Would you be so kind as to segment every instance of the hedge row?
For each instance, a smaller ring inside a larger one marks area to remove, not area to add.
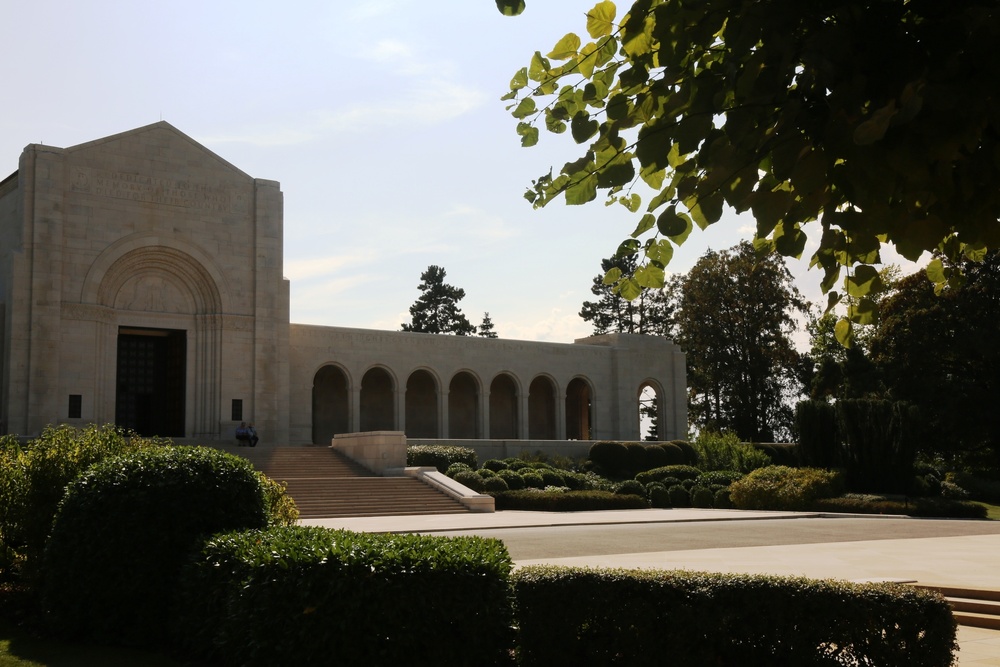
[[[495,506],[496,510],[563,511],[583,511],[625,509],[644,509],[649,507],[649,503],[644,496],[625,494],[619,494],[603,491],[589,491],[545,492],[526,490],[494,492]]]
[[[474,470],[478,465],[478,458],[474,449],[456,446],[436,445],[415,445],[407,447],[407,466],[413,467],[418,466],[435,467],[440,473],[445,473],[452,464],[459,463],[467,465]]]
[[[716,574],[671,571],[588,569],[535,566],[518,569],[513,578],[519,625],[519,664],[527,667],[589,664],[642,666],[663,664],[764,666],[779,665],[906,665],[910,667],[940,667],[951,664],[956,644],[956,625],[949,605],[942,597],[903,585],[868,584],[748,575]]]
[[[511,663],[513,612],[509,590],[510,558],[502,541],[487,538],[370,534],[311,527],[286,527],[219,535],[209,539],[181,578],[177,632],[190,651],[224,665],[295,665],[318,664],[379,665],[415,664],[484,665]]]

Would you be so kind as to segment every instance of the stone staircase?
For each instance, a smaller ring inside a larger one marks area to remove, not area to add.
[[[256,468],[272,479],[286,483],[289,495],[294,499],[303,519],[321,518],[462,513],[469,511],[463,504],[414,477],[379,477],[331,447],[315,446],[291,447],[261,447],[255,448],[230,446],[223,448],[228,452],[249,459]]]
[[[996,630],[1000,630],[1000,591],[941,586],[923,585],[917,587],[938,592],[946,598],[952,607],[954,616],[959,625],[969,626]]]

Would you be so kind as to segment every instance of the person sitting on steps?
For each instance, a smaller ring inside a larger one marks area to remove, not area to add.
[[[238,442],[238,446],[249,446],[251,439],[251,430],[244,420],[237,429],[236,427],[235,436]],[[253,437],[256,437],[255,433]]]
[[[250,447],[256,447],[259,440],[256,430],[252,422],[246,427],[249,435],[248,441]]]

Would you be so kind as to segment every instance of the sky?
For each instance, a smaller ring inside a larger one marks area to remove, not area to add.
[[[0,26],[0,52],[4,57],[4,103],[0,107],[0,180],[16,170],[22,148],[31,143],[68,147],[164,120],[253,177],[279,181],[284,195],[284,274],[291,282],[291,322],[395,330],[410,319],[408,309],[419,296],[420,275],[430,264],[445,267],[448,283],[466,290],[460,308],[475,325],[487,311],[500,337],[565,343],[590,334],[592,328],[577,315],[601,266],[635,227],[637,216],[600,200],[572,208],[559,200],[537,211],[522,197],[533,179],[580,156],[570,136],[543,133],[538,147],[522,148],[502,97],[514,73],[538,50],[545,54],[569,31],[586,38],[585,14],[597,0],[530,0],[521,17],[503,17],[492,0],[361,0],[349,2],[291,0],[281,5],[254,1],[34,0],[9,7]],[[754,220],[729,213],[706,231],[694,231],[667,270],[686,272],[707,249],[723,250],[752,235]],[[820,272],[806,270],[806,260],[789,264],[805,297],[820,303]]]

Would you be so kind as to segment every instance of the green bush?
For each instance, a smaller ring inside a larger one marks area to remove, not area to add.
[[[265,527],[268,523],[267,490],[248,460],[209,448],[169,447],[137,451],[100,461],[71,482],[57,512],[43,558],[42,603],[54,627],[71,636],[86,636],[108,643],[154,645],[161,640],[169,614],[169,605],[183,561],[205,536],[225,530]]]
[[[505,480],[497,475],[483,480],[483,492],[490,494],[509,490],[509,486]]]
[[[962,472],[955,472],[953,473],[948,473],[943,481],[947,481],[960,487],[968,492],[970,497],[976,500],[993,504],[1000,504],[1000,481],[993,480],[977,476],[970,473]]]
[[[651,506],[655,508],[669,508],[673,507],[668,488],[660,482],[653,482],[646,486],[647,495],[650,501]]]
[[[478,493],[482,493],[485,488],[484,484],[485,480],[480,476],[478,472],[470,470],[459,470],[452,478],[457,482]]]
[[[681,485],[675,485],[668,488],[668,494],[670,501],[672,507],[683,508],[690,506],[690,494],[688,490]]]
[[[691,506],[697,508],[712,508],[714,501],[714,493],[710,488],[703,486],[696,486],[691,490],[690,497]]]
[[[615,487],[615,493],[621,495],[631,494],[646,497],[645,487],[641,482],[634,480],[624,480]]]
[[[801,464],[798,445],[793,443],[752,443],[753,447],[768,456],[772,465],[785,465],[791,467],[799,467]]]
[[[598,466],[610,476],[625,476],[629,468],[630,462],[629,451],[625,444],[619,442],[601,441],[593,444],[590,449],[588,457],[592,463]]]
[[[790,468],[786,466],[768,466],[754,471],[729,486],[731,500],[736,508],[742,509],[785,510],[797,511],[810,509],[816,499],[837,497],[843,491],[842,480],[838,473],[812,468]]]
[[[661,481],[667,478],[675,478],[681,481],[689,479],[697,479],[702,473],[701,469],[686,465],[670,465],[636,474],[635,479],[644,484],[654,481]]]
[[[512,643],[513,612],[508,584],[512,563],[502,541],[487,538],[358,533],[310,526],[219,534],[206,541],[185,570],[178,597],[180,613],[174,626],[174,634],[198,655],[223,665],[408,665],[415,664],[468,665],[507,665]]]
[[[624,443],[627,451],[627,464],[625,469],[630,476],[646,470],[651,466],[647,466],[647,446],[641,443],[635,442]]]
[[[504,480],[507,484],[509,489],[514,490],[523,489],[525,485],[521,475],[514,470],[506,469],[498,471],[498,477]]]
[[[440,472],[445,473],[453,463],[464,463],[474,470],[478,467],[477,455],[474,449],[462,447],[439,445],[414,445],[407,448],[407,466],[435,467]]]
[[[542,476],[534,471],[530,472],[526,471],[520,474],[526,488],[541,489],[545,488],[546,485]]]
[[[643,470],[661,467],[676,463],[675,459],[671,457],[663,447],[659,445],[649,445],[645,447],[645,457]]]
[[[952,664],[956,641],[956,625],[948,602],[938,595],[900,584],[864,584],[754,575],[645,570],[620,570],[529,566],[518,569],[512,576],[518,619],[519,664],[525,667],[560,665],[625,665],[643,667],[667,664],[736,666],[903,665],[910,667],[939,667]]]
[[[718,485],[727,487],[736,481],[744,477],[744,473],[724,470],[717,470],[704,473],[695,479],[696,484],[702,486],[709,486]]]
[[[717,432],[709,430],[701,431],[693,444],[699,455],[701,469],[706,471],[721,470],[726,470],[744,473],[769,465],[771,461],[770,457],[762,451],[751,444],[741,442],[738,436],[731,432]]]
[[[730,492],[728,488],[724,488],[716,491],[713,500],[713,507],[717,509],[730,509],[734,507],[730,496]]]
[[[548,469],[541,471],[541,476],[545,486],[567,486],[564,476],[553,470]]]
[[[452,477],[452,478],[460,472],[476,472],[467,463],[460,462],[449,465],[445,473],[448,477]]]
[[[489,469],[483,468],[478,469],[480,470],[474,471],[484,480],[498,476],[497,473]]]
[[[526,461],[522,459],[516,458],[508,458],[504,460],[504,462],[510,470],[521,470],[525,468],[531,468],[530,464]]]
[[[496,459],[489,459],[482,464],[481,468],[490,470],[496,472],[503,470],[508,469],[508,465],[504,461]]]
[[[62,425],[45,427],[40,436],[22,446],[11,436],[4,437],[0,446],[0,543],[3,551],[16,554],[35,572],[60,501],[65,493],[66,486],[89,466],[106,458],[161,445],[165,442],[127,435],[116,427],[91,425],[81,428]]]
[[[686,464],[687,460],[683,449],[673,442],[665,442],[658,445],[663,452],[664,462],[652,467],[661,467],[669,465],[679,465]]]
[[[565,491],[549,492],[526,489],[518,491],[509,491],[495,495],[495,509],[500,510],[552,511],[587,511],[633,509],[644,509],[650,506],[644,497],[633,495],[620,495],[605,491]]]
[[[918,517],[932,518],[987,519],[987,507],[977,503],[936,497],[911,499],[901,498],[891,498],[869,494],[846,494],[840,497],[819,499],[813,503],[812,508],[816,511],[862,514],[894,514]]]
[[[698,467],[700,463],[698,451],[688,442],[684,440],[674,440],[667,443],[675,446],[682,450],[684,460],[680,463],[687,465]]]
[[[288,526],[295,525],[300,517],[300,513],[293,499],[287,494],[287,484],[269,478],[261,472],[257,473],[264,495],[266,512],[269,526]]]

